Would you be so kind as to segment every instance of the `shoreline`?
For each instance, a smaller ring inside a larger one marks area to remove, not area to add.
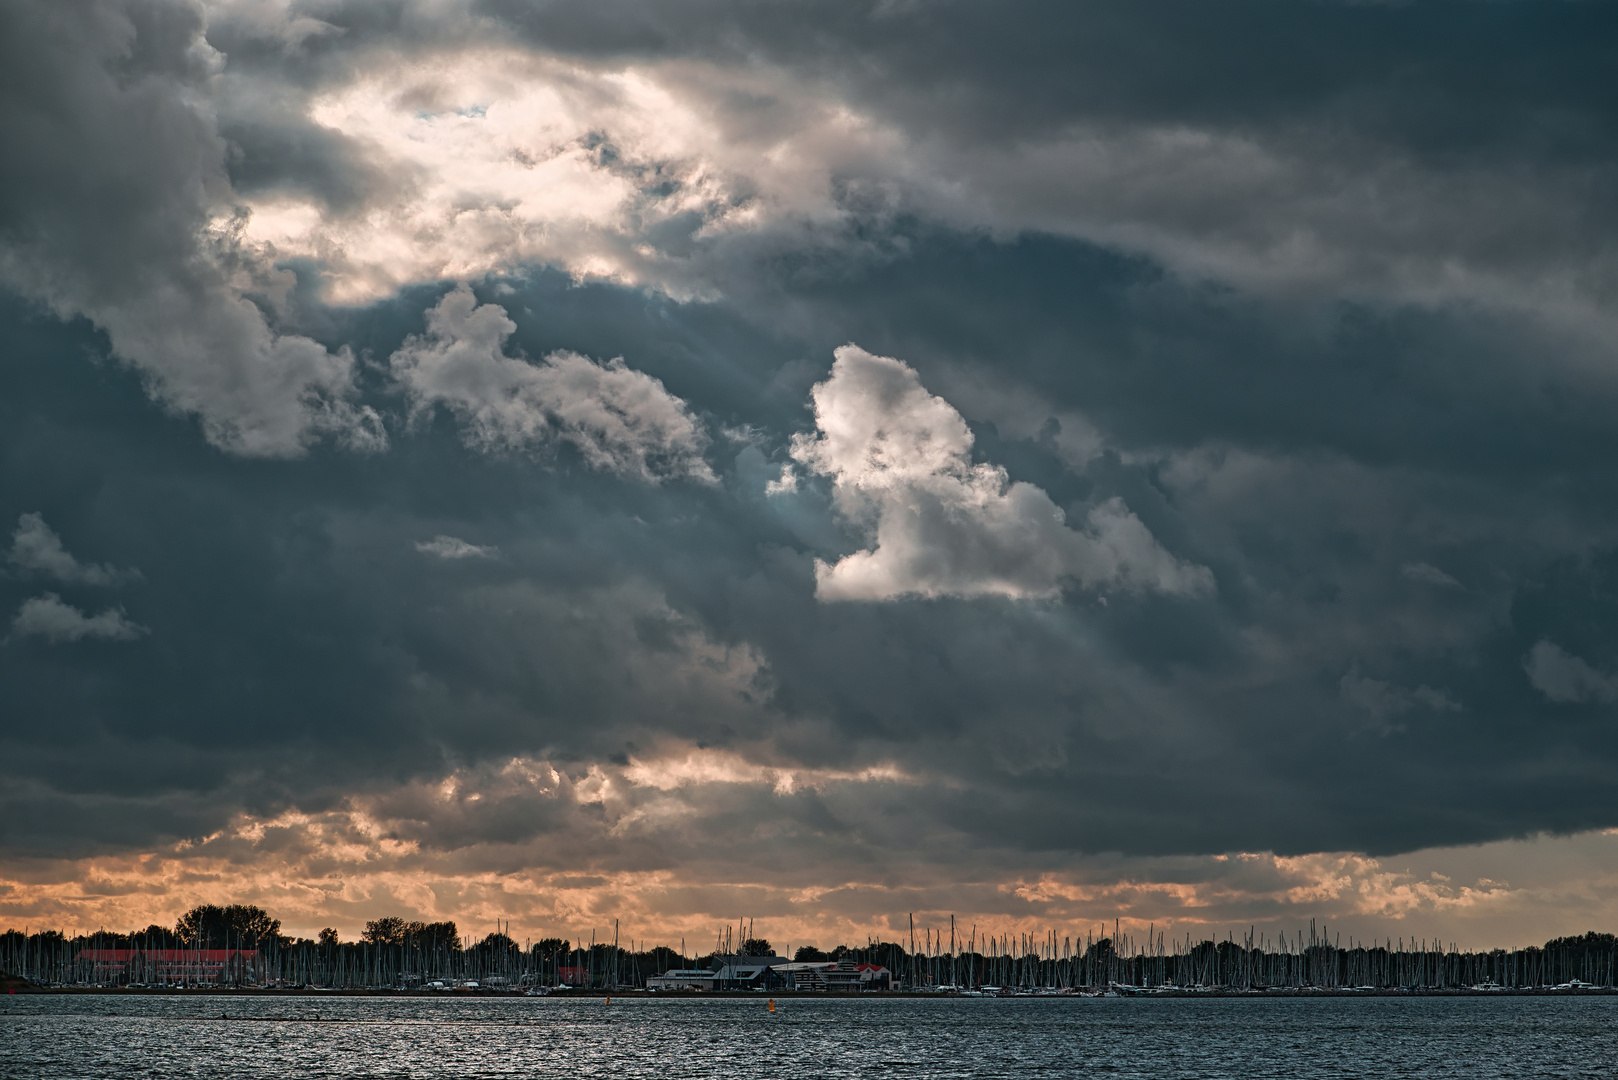
[[[869,999],[1056,1000],[1103,998],[1171,999],[1409,998],[1426,997],[1514,998],[1529,997],[1618,997],[1618,987],[1561,987],[1482,989],[1466,988],[1344,988],[1166,989],[1129,988],[1125,990],[995,994],[967,994],[924,991],[877,991],[846,993],[784,990],[668,991],[580,989],[541,995],[487,988],[450,990],[265,988],[49,987],[18,987],[6,990],[0,996],[23,995],[156,997],[289,998],[337,998],[510,999],[544,998],[569,999],[633,998],[637,1000],[676,999],[797,999],[846,1000]]]

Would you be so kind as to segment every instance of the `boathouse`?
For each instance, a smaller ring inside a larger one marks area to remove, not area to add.
[[[672,969],[660,975],[648,977],[645,984],[649,990],[673,991],[713,991],[717,972],[706,969]]]

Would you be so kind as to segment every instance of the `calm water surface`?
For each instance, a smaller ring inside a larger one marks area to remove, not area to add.
[[[460,999],[18,996],[0,998],[0,1077],[132,1077],[624,1077],[1045,1077],[1618,1077],[1618,998],[1500,999],[1143,1000],[1139,999],[777,1000],[778,1013],[769,1015],[763,999]]]

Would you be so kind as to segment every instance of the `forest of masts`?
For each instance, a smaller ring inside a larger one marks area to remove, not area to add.
[[[1251,930],[1242,939],[1196,941],[1150,928],[1145,934],[1092,930],[1082,937],[1052,933],[979,936],[975,927],[963,934],[951,923],[949,931],[921,929],[908,944],[868,939],[863,947],[799,948],[796,959],[881,964],[904,990],[1083,991],[1109,988],[1251,990],[1458,990],[1618,986],[1618,941],[1610,934],[1588,934],[1551,940],[1545,946],[1463,953],[1454,944],[1399,938],[1368,942],[1330,937],[1313,926],[1273,937]],[[208,985],[335,989],[409,989],[434,983],[455,986],[475,982],[485,989],[569,986],[604,989],[644,987],[648,977],[675,968],[718,968],[730,957],[769,954],[769,942],[753,938],[748,924],[719,931],[713,952],[687,956],[683,940],[679,949],[613,940],[586,943],[553,938],[519,944],[503,927],[480,940],[407,931],[393,940],[335,941],[268,936],[188,942],[154,925],[145,932],[70,935],[55,931],[0,933],[0,971],[46,986],[140,985]],[[243,950],[235,962],[201,975],[207,965],[184,963],[184,950]],[[127,950],[134,955],[117,976],[110,976],[94,950]]]

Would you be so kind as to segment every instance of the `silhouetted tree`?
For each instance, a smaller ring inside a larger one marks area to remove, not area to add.
[[[258,948],[279,939],[280,921],[272,918],[262,909],[256,906],[235,904],[227,906],[200,905],[183,914],[177,922],[174,933],[187,947],[222,948],[231,947]]]
[[[133,936],[151,948],[165,948],[175,936],[170,928],[156,924],[150,924],[145,930],[139,931]]]
[[[405,933],[410,941],[418,948],[436,947],[460,948],[460,940],[457,925],[454,921],[447,920],[438,922],[409,922],[405,928]]]
[[[401,917],[387,916],[374,920],[367,921],[361,939],[373,945],[395,946],[404,944],[407,924]]]
[[[489,934],[475,946],[476,950],[491,953],[506,953],[520,951],[515,941],[505,934],[496,932]]]
[[[456,924],[452,921],[433,922],[408,921],[396,916],[388,916],[367,922],[361,940],[373,945],[396,946],[409,945],[413,948],[446,947],[457,950],[461,945]]]

